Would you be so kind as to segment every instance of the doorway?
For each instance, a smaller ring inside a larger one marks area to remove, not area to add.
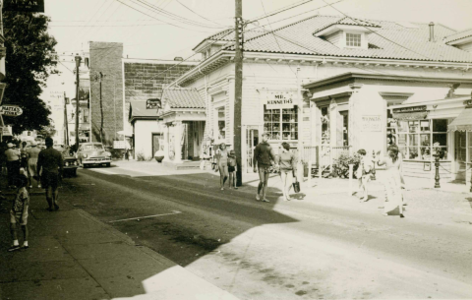
[[[259,142],[259,130],[257,129],[247,129],[246,134],[246,160],[247,158],[246,167],[247,165],[246,172],[248,173],[252,172],[253,168],[253,164],[254,150],[257,145]]]
[[[455,158],[454,162],[455,166],[455,180],[460,181],[464,181],[464,183],[466,179],[467,151],[467,147],[466,132],[459,132],[455,131]]]
[[[163,137],[162,133],[152,133],[152,157],[154,157],[154,155],[157,151],[162,150],[163,150]]]

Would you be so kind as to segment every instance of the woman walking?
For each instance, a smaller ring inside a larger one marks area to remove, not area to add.
[[[283,142],[282,145],[281,153],[278,157],[278,162],[280,173],[281,180],[283,185],[283,195],[285,201],[290,201],[291,199],[289,195],[290,188],[292,188],[293,176],[296,176],[296,161],[295,156],[290,150],[290,146],[287,142]]]
[[[218,168],[220,175],[220,186],[221,190],[224,190],[224,185],[229,176],[228,169],[228,151],[227,151],[225,143],[221,143],[218,150],[216,154]]]
[[[385,165],[386,167],[384,182],[383,182],[385,190],[385,196],[386,196],[384,208],[384,215],[388,215],[394,211],[398,208],[400,217],[403,218],[403,197],[402,193],[401,172],[402,162],[401,155],[399,155],[399,150],[396,145],[392,145],[387,148],[388,155],[381,161],[379,161],[376,163],[380,166]]]

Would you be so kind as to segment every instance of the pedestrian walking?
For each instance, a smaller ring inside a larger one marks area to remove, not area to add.
[[[377,162],[379,166],[385,165],[386,169],[384,173],[383,183],[385,191],[385,196],[384,215],[386,216],[394,213],[398,209],[399,214],[402,219],[404,217],[403,212],[403,201],[402,188],[401,177],[402,159],[400,154],[399,156],[399,148],[395,145],[390,145],[387,150],[387,157]]]
[[[365,149],[359,149],[357,153],[359,154],[361,158],[359,164],[358,168],[356,171],[356,176],[358,180],[359,184],[359,189],[363,192],[363,196],[360,200],[360,202],[364,202],[368,201],[368,184],[371,180],[372,176],[373,166],[372,159],[368,157]]]
[[[8,182],[9,188],[13,189],[16,188],[15,183],[19,173],[20,165],[20,153],[17,149],[13,148],[16,146],[12,143],[8,143],[7,145],[8,149],[5,152],[7,162]]]
[[[287,142],[283,142],[281,146],[282,146],[281,152],[277,159],[279,167],[279,172],[282,183],[283,194],[285,202],[291,200],[289,193],[292,186],[293,181],[294,177],[296,179],[297,170],[296,168],[297,164],[295,155],[290,150],[290,146]]]
[[[224,190],[224,185],[229,176],[228,167],[228,150],[226,149],[226,145],[225,143],[221,143],[218,150],[216,154],[218,168],[220,175],[220,186],[221,190]]]
[[[9,252],[14,251],[20,249],[25,249],[29,248],[28,241],[28,231],[27,224],[29,205],[30,201],[28,192],[26,188],[27,183],[27,179],[25,175],[19,175],[16,180],[17,180],[16,184],[18,188],[14,202],[12,207],[10,211],[10,229],[13,242],[11,246],[8,250]],[[17,230],[17,224],[19,224],[23,233],[23,243],[21,247],[20,247]]]
[[[254,160],[253,164],[254,172],[256,172],[256,164],[260,182],[259,183],[256,198],[257,201],[270,202],[266,197],[269,176],[271,171],[272,166],[276,160],[276,156],[272,148],[268,142],[269,137],[269,133],[262,133],[262,142],[257,145],[254,151]]]
[[[237,186],[236,174],[237,170],[237,162],[235,152],[234,150],[231,150],[228,157],[228,163],[229,183],[229,189],[230,187],[230,190],[233,185],[234,189],[238,189]]]
[[[34,140],[31,144],[31,147],[26,150],[26,153],[28,158],[27,163],[27,167],[29,178],[29,188],[32,188],[32,179],[38,180],[37,181],[38,186],[36,187],[41,188],[41,184],[39,178],[40,174],[38,173],[37,168],[38,157],[41,150],[37,147],[37,144]]]
[[[45,141],[47,149],[41,150],[38,156],[37,169],[38,174],[41,174],[40,178],[42,186],[46,191],[46,199],[49,205],[48,211],[59,210],[58,202],[58,186],[60,178],[62,174],[63,168],[63,161],[62,154],[58,151],[53,148],[53,138],[47,137]]]

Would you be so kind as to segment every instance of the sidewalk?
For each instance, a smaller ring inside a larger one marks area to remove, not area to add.
[[[56,212],[49,212],[44,209],[47,205],[43,195],[32,195],[28,225],[30,233],[29,249],[7,252],[11,242],[9,227],[9,212],[11,205],[11,196],[7,196],[9,201],[0,201],[0,300],[45,300],[66,299],[70,300],[103,299],[129,299],[124,297],[132,297],[137,300],[152,299],[218,299],[233,300],[237,298],[200,278],[148,248],[137,245],[128,236],[97,220],[83,210],[75,208],[64,202],[60,203],[60,210]]]

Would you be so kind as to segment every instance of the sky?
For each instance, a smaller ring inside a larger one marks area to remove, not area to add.
[[[60,70],[70,75],[74,65],[72,55],[86,48],[88,41],[122,42],[124,46],[124,57],[151,59],[172,59],[179,56],[186,58],[194,53],[190,50],[206,37],[219,31],[234,26],[235,0],[45,0],[45,14],[50,17],[49,31],[58,41],[56,48],[58,53],[67,55],[62,57],[63,63],[59,65]],[[259,21],[256,26],[263,26],[267,29],[274,29],[280,26],[317,13],[325,15],[341,15],[338,11],[329,6],[316,10],[330,2],[337,9],[349,16],[360,18],[406,22],[431,22],[440,23],[459,31],[472,27],[472,19],[469,14],[472,10],[472,0],[299,0],[243,0],[243,20],[253,20],[292,5],[309,2],[297,7]],[[60,85],[65,80],[63,75],[62,78],[51,78],[52,85]],[[279,20],[292,17],[285,21]]]

